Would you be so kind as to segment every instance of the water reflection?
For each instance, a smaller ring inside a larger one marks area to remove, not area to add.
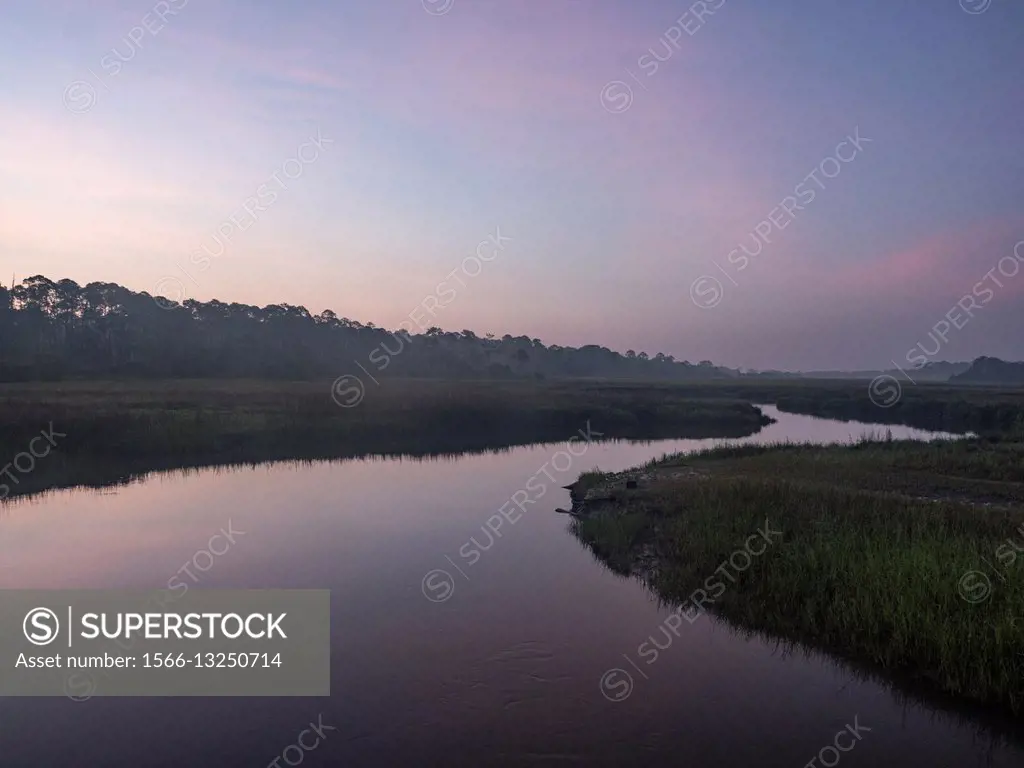
[[[337,729],[308,759],[310,765],[530,765],[568,762],[582,765],[805,766],[854,715],[871,729],[842,765],[1021,765],[1022,751],[978,737],[979,720],[956,721],[816,655],[788,653],[757,636],[744,636],[711,620],[686,627],[627,701],[612,703],[601,695],[598,678],[664,620],[671,609],[650,598],[640,585],[599,567],[552,510],[569,502],[564,486],[582,469],[621,470],[666,452],[706,447],[710,441],[671,440],[651,443],[594,443],[563,473],[553,468],[548,488],[461,576],[449,566],[463,546],[563,444],[538,445],[459,456],[278,463],[216,470],[165,472],[108,491],[60,491],[14,504],[0,526],[0,587],[162,588],[226,524],[238,532],[235,545],[197,575],[199,588],[330,588],[332,592],[332,696],[328,699],[181,699],[3,700],[3,765],[269,765],[317,714]],[[772,412],[780,420],[747,441],[855,440],[867,427]],[[423,575],[442,567],[458,579],[450,599],[434,603],[422,593]],[[893,438],[927,434],[893,427]]]

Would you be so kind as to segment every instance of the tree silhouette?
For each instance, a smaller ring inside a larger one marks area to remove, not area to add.
[[[8,289],[0,285],[0,380],[142,377],[254,377],[304,379],[338,376],[360,364],[374,375],[447,378],[528,376],[686,379],[734,376],[733,372],[703,362],[697,367],[660,354],[652,361],[630,349],[623,355],[597,344],[577,348],[543,344],[537,337],[487,334],[482,339],[469,329],[451,333],[433,325],[419,336],[390,331],[343,317],[328,308],[314,316],[303,306],[276,304],[259,307],[235,302],[186,300],[180,303],[110,283],[93,282],[83,287],[69,279],[54,281],[37,274]],[[382,359],[390,360],[385,369],[377,367]]]

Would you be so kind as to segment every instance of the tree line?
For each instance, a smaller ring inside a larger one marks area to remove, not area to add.
[[[217,300],[176,302],[111,283],[95,282],[82,286],[70,279],[53,280],[38,274],[8,288],[0,286],[0,381],[125,377],[152,378],[246,378],[314,379],[351,371],[355,361],[376,377],[396,376],[438,378],[591,377],[672,380],[733,377],[736,373],[706,361],[695,364],[660,353],[652,356],[630,350],[623,354],[595,344],[577,348],[543,344],[539,338],[485,335],[481,337],[469,330],[454,332],[431,326],[420,334],[393,332],[343,317],[328,309],[315,315],[301,305],[271,304],[263,307]]]

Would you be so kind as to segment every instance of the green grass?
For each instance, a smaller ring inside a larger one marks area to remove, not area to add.
[[[601,514],[574,522],[576,533],[600,557],[622,572],[651,554],[659,564],[650,584],[665,599],[684,602],[697,588],[707,589],[716,569],[767,521],[783,535],[744,571],[728,571],[735,579],[709,608],[738,625],[826,650],[969,701],[998,705],[1018,714],[1024,711],[1024,554],[998,560],[994,552],[1010,538],[1024,549],[1024,445],[975,441],[927,444],[892,441],[846,447],[784,446],[723,448],[684,458],[667,458],[654,466],[655,479],[649,488],[617,496],[621,501]],[[961,580],[968,571],[987,572],[993,589],[987,600],[971,604],[960,595]],[[672,478],[672,472],[684,464],[702,475]]]

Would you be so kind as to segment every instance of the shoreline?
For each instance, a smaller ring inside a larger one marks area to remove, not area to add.
[[[1023,445],[966,439],[943,445],[897,441],[834,446],[790,445],[730,447],[664,458],[621,473],[586,472],[569,488],[573,502],[571,530],[613,573],[638,579],[677,610],[683,622],[706,611],[743,631],[759,633],[870,668],[887,680],[953,701],[1019,717],[1023,711],[1024,631],[1017,616],[1024,599],[1024,451]],[[976,575],[984,562],[998,560],[1008,567],[986,584]],[[764,527],[781,532],[769,546],[745,548]],[[960,474],[945,476],[956,465]]]
[[[433,456],[565,440],[582,428],[598,439],[651,440],[743,437],[757,432],[774,421],[751,403],[725,399],[701,400],[676,390],[638,385],[590,383],[504,384],[497,382],[414,381],[388,383],[358,406],[344,409],[332,399],[331,382],[218,381],[86,382],[57,386],[0,385],[0,501],[62,487],[111,485],[152,471],[289,460],[341,459],[377,455]]]

